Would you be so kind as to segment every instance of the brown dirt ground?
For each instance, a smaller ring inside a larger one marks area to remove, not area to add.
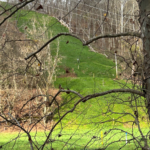
[[[17,92],[13,90],[9,89],[5,90],[1,90],[0,93],[1,93],[0,96],[2,97],[3,113],[4,114],[9,118],[7,114],[11,111],[12,116],[16,118],[17,118],[18,121],[21,117],[22,121],[19,121],[20,125],[27,130],[28,129],[30,129],[38,119],[33,120],[33,124],[30,124],[29,117],[29,112],[31,113],[32,117],[39,117],[39,120],[43,113],[43,107],[39,108],[38,108],[40,104],[41,104],[44,102],[44,98],[42,97],[41,96],[28,103],[22,110],[23,111],[20,111],[22,107],[28,100],[37,95],[41,94],[41,92],[40,91],[36,89],[28,90],[27,89],[23,90],[17,90]],[[0,124],[0,132],[16,132],[20,131],[20,128],[17,127],[5,122]],[[33,131],[50,129],[54,124],[55,123],[53,120],[44,125],[44,123],[43,119],[31,130]],[[47,93],[54,96],[59,91],[56,89],[49,89]],[[60,96],[59,95],[56,99],[58,103],[61,103],[62,100]],[[7,100],[11,105],[8,106],[6,102]],[[0,120],[0,121],[4,121],[1,117]],[[43,91],[42,90],[44,96],[45,94],[43,89]],[[27,119],[22,119],[24,118],[25,118],[28,117]],[[52,106],[55,108],[56,108],[56,106]],[[13,103],[12,105],[12,101],[14,101]],[[50,99],[52,98],[50,97],[49,97]]]
[[[76,78],[78,76],[74,73],[65,73],[67,74],[60,75],[59,78],[69,77]]]

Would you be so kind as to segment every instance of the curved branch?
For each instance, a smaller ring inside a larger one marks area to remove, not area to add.
[[[95,37],[91,39],[86,42],[84,42],[86,43],[82,45],[87,45],[93,42],[94,41],[95,41],[102,38],[114,38],[124,36],[132,36],[139,37],[140,39],[141,35],[141,34],[137,32],[126,32],[126,33],[112,34],[105,34]]]
[[[83,98],[83,96],[77,92],[72,90],[67,90],[61,89],[60,92],[66,92],[67,93],[68,92],[73,93],[80,97],[81,98]]]
[[[114,90],[104,91],[106,92],[97,93],[90,95],[85,96],[87,97],[81,98],[83,99],[82,102],[85,102],[90,99],[93,98],[105,95],[113,93],[119,93],[117,92],[128,93],[137,94],[137,95],[145,97],[145,94],[143,92],[131,89],[112,89]]]
[[[35,52],[28,55],[25,59],[26,60],[35,55],[41,51],[43,49],[50,43],[59,37],[63,35],[67,36],[71,36],[76,38],[79,39],[83,44],[84,42],[82,39],[75,35],[70,33],[60,33],[58,34],[45,43],[40,49]]]
[[[126,33],[112,34],[104,34],[93,38],[87,41],[82,40],[81,38],[74,34],[70,33],[60,33],[55,36],[48,41],[39,49],[35,52],[32,53],[28,55],[25,59],[26,60],[35,55],[41,51],[43,49],[50,43],[59,37],[63,35],[65,36],[69,36],[74,37],[82,42],[83,46],[89,45],[91,43],[99,39],[104,38],[111,38],[125,36],[133,36],[140,37],[141,35],[140,33],[136,32],[130,32]]]
[[[30,3],[34,1],[35,0],[29,0],[31,1],[26,1],[26,2],[15,10],[9,15],[5,18],[3,20],[0,24],[0,26],[9,18],[18,11],[25,6]],[[16,6],[22,3],[21,1],[21,3],[14,5]],[[15,7],[13,5],[13,7],[11,9]]]

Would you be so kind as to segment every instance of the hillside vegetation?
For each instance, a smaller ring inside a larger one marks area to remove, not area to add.
[[[104,55],[90,51],[88,46],[84,47],[80,41],[72,37],[62,36],[59,39],[50,43],[50,52],[54,58],[56,54],[56,49],[59,47],[59,55],[60,61],[58,62],[56,74],[56,80],[53,87],[58,88],[61,84],[62,88],[75,90],[79,92],[84,95],[100,92],[121,87],[125,88],[132,85],[123,85],[124,81],[120,81],[120,83],[116,80],[112,80],[115,76],[115,63],[104,56]],[[65,123],[75,120],[76,123],[81,121],[84,125],[88,126],[95,125],[90,123],[92,118],[93,122],[109,120],[110,122],[107,123],[106,126],[112,125],[113,120],[121,115],[117,114],[111,114],[107,109],[108,105],[106,104],[110,103],[110,109],[112,106],[113,111],[117,112],[118,108],[123,112],[127,111],[133,114],[134,110],[129,107],[127,102],[123,104],[119,102],[121,100],[130,99],[130,94],[112,94],[112,98],[110,98],[110,95],[94,99],[87,102],[79,105],[74,113],[69,115],[64,122]],[[46,27],[46,31],[42,30],[44,35],[45,31],[49,38],[49,39],[61,32],[69,32],[67,28],[60,24],[58,20],[50,16],[32,11],[28,12],[24,10],[20,10],[10,19],[14,21],[17,17],[17,25],[19,30],[23,33],[29,38],[38,43],[38,38],[43,35],[36,35],[37,39],[33,39],[33,36],[29,34],[28,29],[33,30],[32,22],[36,19],[39,23],[35,26],[37,29],[41,27]],[[70,108],[71,108],[78,99],[72,94],[66,95],[68,94],[62,94],[62,98],[66,101],[72,96],[73,100],[61,108],[62,114],[66,112]],[[134,119],[129,115],[125,115],[121,121],[125,121],[127,120]],[[43,23],[43,20],[46,20],[46,23]],[[46,77],[48,73],[45,73],[45,77]],[[117,121],[116,124],[121,125]],[[45,65],[48,64],[45,60]],[[81,113],[78,118],[79,112]],[[54,117],[57,119],[57,116]],[[59,46],[58,45],[59,40]],[[140,112],[143,113],[143,111]]]

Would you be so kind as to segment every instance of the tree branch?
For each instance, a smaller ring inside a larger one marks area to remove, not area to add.
[[[67,92],[65,93],[69,92],[73,93],[80,97],[81,98],[83,98],[83,96],[77,92],[72,90],[67,90],[61,89],[60,92]]]
[[[0,26],[9,18],[18,11],[25,6],[30,3],[34,1],[35,0],[29,0],[31,1],[26,1],[26,2],[15,10],[9,15],[5,18],[3,20],[0,24]],[[14,5],[16,6],[20,4],[21,3]],[[15,7],[13,5],[13,7],[11,9]]]
[[[131,89],[115,89],[111,90],[103,92],[90,95],[85,96],[87,97],[81,98],[83,99],[82,102],[85,102],[90,99],[93,98],[106,95],[108,94],[121,92],[124,93],[131,93],[139,95],[145,97],[145,94],[143,92]]]
[[[58,34],[45,43],[40,49],[35,52],[32,53],[28,55],[25,59],[26,60],[35,55],[41,51],[43,49],[50,43],[59,37],[63,35],[67,36],[71,36],[76,38],[79,39],[83,44],[84,42],[82,39],[75,35],[70,33],[60,33]]]
[[[102,38],[111,38],[125,36],[132,36],[141,37],[141,34],[137,32],[130,32],[126,33],[112,34],[104,34],[93,38],[87,41],[83,41],[81,38],[74,34],[70,33],[60,33],[55,36],[45,43],[40,49],[35,52],[32,53],[28,55],[25,59],[26,60],[35,55],[41,51],[43,49],[50,43],[59,37],[63,35],[66,36],[68,36],[75,37],[75,38],[80,40],[83,44],[83,46],[84,46],[88,45],[94,41],[95,41]]]
[[[95,41],[102,38],[114,38],[124,36],[132,36],[139,37],[140,39],[141,35],[141,34],[137,32],[126,32],[126,33],[112,34],[105,34],[95,37],[91,39],[86,42],[84,42],[86,43],[82,45],[87,45],[93,42],[94,41]]]

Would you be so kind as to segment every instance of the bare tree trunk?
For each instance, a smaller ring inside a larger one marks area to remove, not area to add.
[[[147,102],[147,112],[150,120],[150,0],[139,0],[138,3],[139,3],[140,15],[139,21],[141,26],[141,37],[143,41],[143,45],[144,61],[144,74],[143,85],[144,85],[143,89],[145,93],[145,95]],[[145,149],[148,149],[148,147],[146,139],[145,140]]]

